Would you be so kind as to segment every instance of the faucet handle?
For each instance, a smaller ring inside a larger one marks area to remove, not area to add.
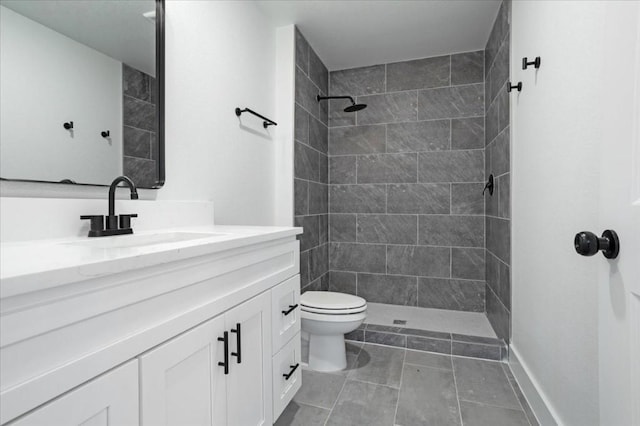
[[[120,229],[131,228],[131,218],[136,218],[139,216],[136,214],[120,214],[119,217],[120,225]]]
[[[103,231],[104,227],[104,216],[100,215],[83,215],[79,217],[82,220],[90,220],[90,231],[89,233],[91,237],[91,234],[96,232]]]

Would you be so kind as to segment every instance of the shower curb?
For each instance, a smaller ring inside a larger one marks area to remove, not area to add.
[[[431,352],[475,358],[502,361],[506,360],[508,356],[508,346],[503,339],[473,336],[446,332],[440,332],[392,326],[369,324],[362,324],[359,328],[345,335],[346,340],[370,343],[427,352]]]

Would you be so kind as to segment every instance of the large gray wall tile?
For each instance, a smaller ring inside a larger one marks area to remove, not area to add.
[[[454,248],[451,249],[451,277],[475,280],[485,280],[485,252],[484,248]]]
[[[373,125],[369,126],[359,126],[331,128],[329,134],[329,155],[358,154],[366,154],[381,153],[385,152],[385,146],[386,130],[384,125]]]
[[[358,97],[358,102],[367,104],[367,108],[358,112],[357,120],[359,125],[364,124],[391,123],[409,121],[415,121],[417,116],[417,95],[415,91],[409,92],[399,92]]]
[[[387,271],[391,274],[433,277],[450,277],[450,249],[439,247],[429,247],[402,245],[396,246],[387,246]]]
[[[419,171],[418,176],[419,182],[480,182],[484,181],[484,156],[482,150],[467,150],[465,151],[450,151],[428,152],[419,154]]]
[[[419,244],[425,245],[446,246],[471,247],[480,247],[484,248],[484,218],[481,216],[461,216],[439,215],[419,216]]]
[[[329,262],[330,270],[358,272],[385,273],[386,268],[385,263],[386,253],[384,245],[359,244],[347,243],[330,243]]]
[[[357,220],[357,242],[368,243],[408,244],[416,244],[417,228],[417,216],[413,215],[367,215],[359,214]]]
[[[510,195],[511,191],[510,184],[510,174],[508,173],[497,178],[498,182],[498,194],[497,192],[498,200],[498,216],[504,218],[510,218],[510,213],[511,205]]]
[[[309,64],[309,45],[304,37],[296,27],[295,36],[295,40],[296,48],[295,53],[296,65],[301,68],[304,73],[308,74],[309,70],[308,66]]]
[[[299,215],[307,215],[309,210],[308,191],[308,182],[304,180],[298,179],[294,179],[294,214],[298,216]]]
[[[470,52],[451,55],[451,84],[455,85],[475,83],[482,83],[484,80],[484,51],[476,51],[474,52]]]
[[[156,132],[156,108],[154,104],[125,95],[123,98],[123,125],[133,127],[153,132]]]
[[[376,65],[374,66],[351,69],[330,72],[330,91],[332,96],[356,96],[380,93],[385,91],[385,65]]]
[[[321,93],[325,95],[328,93],[328,84],[329,74],[327,69],[315,52],[312,48],[309,48],[309,76],[314,84],[319,88]]]
[[[328,214],[328,185],[314,182],[309,182],[309,214]]]
[[[387,92],[448,86],[450,82],[450,56],[441,56],[439,57],[427,58],[387,64]]]
[[[510,243],[510,221],[508,220],[491,217],[487,216],[485,225],[487,238],[486,239],[486,245],[487,249],[497,256],[501,260],[507,264],[510,264],[510,254],[511,250]]]
[[[451,120],[451,149],[480,149],[485,146],[484,131],[484,117],[471,117],[473,118],[455,119]]]
[[[294,219],[295,226],[303,228],[303,234],[299,236],[300,242],[300,250],[305,251],[310,249],[319,245],[319,233],[318,216],[299,216]]]
[[[449,149],[451,132],[449,120],[432,120],[430,121],[397,123],[387,124],[387,152],[409,152],[432,151],[445,150]]]
[[[127,156],[151,159],[151,138],[152,132],[147,131],[127,126],[123,126],[123,155]],[[416,170],[417,168],[417,159],[416,161]]]
[[[372,303],[386,303],[398,305],[413,306],[417,306],[417,297],[418,293],[416,277],[365,274],[359,273],[357,279],[357,295]]]
[[[318,93],[318,89],[308,77],[300,68],[296,67],[295,80],[295,101],[301,106],[315,117],[319,119],[319,105],[316,98]]]
[[[417,178],[418,158],[416,153],[404,153],[402,154],[378,154],[358,156],[357,163],[357,181],[359,184],[364,183],[417,183]]]
[[[501,133],[498,136],[488,147],[488,154],[490,158],[491,166],[491,171],[496,177],[510,171],[510,139],[508,131],[506,130]]]
[[[329,159],[329,182],[333,184],[352,184],[356,183],[356,156],[331,156]]]
[[[296,103],[295,107],[294,122],[294,136],[295,140],[303,143],[308,144],[309,138],[309,114],[306,110]]]
[[[388,186],[388,203],[387,212],[392,213],[425,214],[447,214],[450,210],[450,184],[392,184]]]
[[[327,126],[317,119],[313,117],[310,117],[309,124],[309,145],[322,153],[326,154],[328,150],[328,130]]]
[[[330,271],[329,274],[329,291],[333,291],[338,292],[349,294],[356,295],[356,286],[357,274],[352,272]]]
[[[451,185],[451,214],[461,214],[480,215],[484,214],[484,196],[481,194],[484,187],[484,183],[455,183]]]
[[[493,102],[509,77],[509,40],[507,37],[501,45],[494,62],[489,73],[489,88],[486,95],[489,96],[489,102]]]
[[[421,90],[418,93],[418,119],[423,120],[449,118],[458,118],[484,115],[484,84],[473,84],[470,85]]]
[[[335,214],[333,213],[329,215],[329,226],[330,242],[356,242],[356,214]]]
[[[491,288],[486,286],[485,301],[487,317],[498,337],[508,342],[510,338],[510,313],[500,301]]]
[[[357,113],[344,112],[344,109],[352,104],[349,100],[341,99],[335,99],[327,101],[322,101],[321,104],[326,104],[329,110],[328,115],[329,127],[352,126],[356,125],[356,121]]]
[[[485,312],[485,285],[484,281],[479,281],[433,278],[419,278],[418,285],[418,306],[429,308],[457,310],[464,311],[481,312]]]
[[[385,185],[330,185],[329,193],[330,203],[330,211],[333,213],[383,213],[386,209],[386,190]]]

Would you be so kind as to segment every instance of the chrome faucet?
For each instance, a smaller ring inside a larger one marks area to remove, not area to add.
[[[111,184],[109,189],[108,204],[108,214],[106,217],[106,229],[105,226],[104,216],[100,215],[85,215],[81,216],[82,220],[87,219],[91,221],[88,237],[97,237],[130,234],[134,233],[131,227],[131,217],[137,217],[137,214],[122,214],[119,216],[115,215],[115,194],[118,184],[124,183],[129,187],[130,193],[130,198],[133,200],[138,199],[137,189],[133,181],[126,176],[118,176]]]

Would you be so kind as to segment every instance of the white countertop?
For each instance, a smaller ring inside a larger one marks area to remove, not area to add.
[[[187,233],[217,234],[212,236],[173,242],[158,243],[136,246],[103,248],[94,246],[98,240],[117,239],[119,243],[132,235],[93,238],[83,237],[4,243],[0,244],[0,298],[4,298],[80,281],[199,256],[297,235],[302,233],[302,228],[286,227],[212,226],[203,227],[185,227],[135,233],[132,237],[158,234]]]

